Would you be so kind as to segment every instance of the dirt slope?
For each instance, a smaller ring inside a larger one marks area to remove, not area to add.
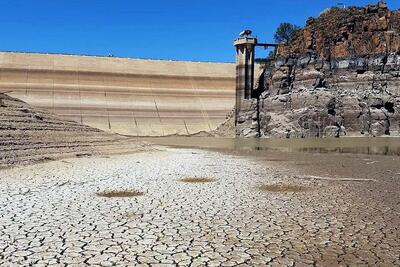
[[[48,112],[37,109],[18,99],[9,96],[0,92],[0,167],[36,162],[74,156],[87,156],[95,154],[114,153],[122,153],[130,151],[134,151],[142,149],[145,146],[135,140],[104,132],[98,129],[83,125],[73,121],[69,121]]]

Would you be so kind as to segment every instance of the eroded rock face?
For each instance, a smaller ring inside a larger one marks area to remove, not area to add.
[[[263,92],[258,100],[258,107],[253,108],[253,112],[258,114],[257,120],[259,124],[258,135],[262,137],[312,137],[354,135],[380,136],[385,135],[400,136],[400,41],[392,42],[390,47],[383,38],[388,30],[395,30],[393,36],[399,36],[399,11],[390,12],[384,3],[363,8],[335,9],[322,14],[319,18],[311,20],[292,43],[281,47],[273,68],[264,75]],[[254,132],[244,132],[243,127],[248,128],[249,119],[238,124],[239,135],[251,136]],[[348,37],[346,41],[335,39],[339,33]],[[242,112],[248,117],[251,112],[248,108]],[[367,39],[373,43],[378,40],[373,46],[366,45]],[[320,29],[326,25],[327,35]]]
[[[303,64],[303,57],[293,58],[287,57],[279,59],[276,64],[274,73],[267,80],[268,89],[262,94],[260,113],[268,114],[272,117],[286,117],[290,123],[289,127],[284,124],[277,125],[279,137],[290,136],[310,137],[352,135],[370,135],[374,136],[389,135],[399,135],[400,89],[400,81],[399,77],[400,69],[400,56],[392,53],[388,55],[379,55],[322,61],[315,55],[309,55],[310,59],[307,64]],[[270,126],[261,124],[261,136],[277,135],[269,130]],[[385,58],[391,58],[391,62],[396,62],[389,66],[385,66]],[[357,64],[362,61],[366,64]]]
[[[258,103],[257,99],[252,99],[248,100],[243,100],[242,102],[241,111],[237,121],[239,123],[236,127],[236,135],[247,137],[255,137],[259,135],[259,113],[257,108],[259,104]]]

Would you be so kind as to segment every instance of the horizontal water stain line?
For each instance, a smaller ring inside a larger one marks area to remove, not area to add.
[[[226,87],[219,86],[215,88],[203,88],[199,87],[195,88],[180,87],[182,88],[171,87],[139,86],[141,87],[133,86],[122,86],[98,84],[86,84],[82,83],[72,84],[42,83],[12,82],[0,82],[0,88],[4,88],[6,90],[17,91],[36,90],[39,92],[53,91],[63,93],[84,93],[86,92],[91,93],[104,94],[104,91],[109,91],[106,93],[115,94],[144,94],[148,95],[157,94],[169,94],[194,96],[192,94],[198,94],[208,96],[212,95],[216,96],[221,95],[228,95],[230,96],[234,94],[234,90],[232,88],[225,86]],[[33,91],[32,94],[36,92]]]

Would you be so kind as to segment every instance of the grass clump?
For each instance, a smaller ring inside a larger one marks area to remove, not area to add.
[[[208,183],[217,181],[218,180],[214,178],[204,177],[188,177],[178,180],[179,181],[185,183]]]
[[[117,198],[134,197],[143,196],[144,194],[143,192],[137,191],[110,191],[108,192],[97,192],[96,195],[102,197],[113,198]]]
[[[286,184],[266,184],[258,187],[259,190],[265,192],[285,193],[286,193],[295,192],[293,193],[299,192],[303,192],[308,190],[308,188],[303,186],[294,185]]]

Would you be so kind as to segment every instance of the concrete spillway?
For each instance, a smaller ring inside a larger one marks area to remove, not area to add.
[[[213,129],[224,120],[227,113],[231,111],[234,105],[235,85],[235,65],[227,63],[186,62],[85,56],[22,53],[0,53],[0,91],[11,91],[10,95],[21,99],[34,106],[46,109],[64,117],[101,129],[122,134],[145,136],[159,136],[173,134],[189,134]]]

